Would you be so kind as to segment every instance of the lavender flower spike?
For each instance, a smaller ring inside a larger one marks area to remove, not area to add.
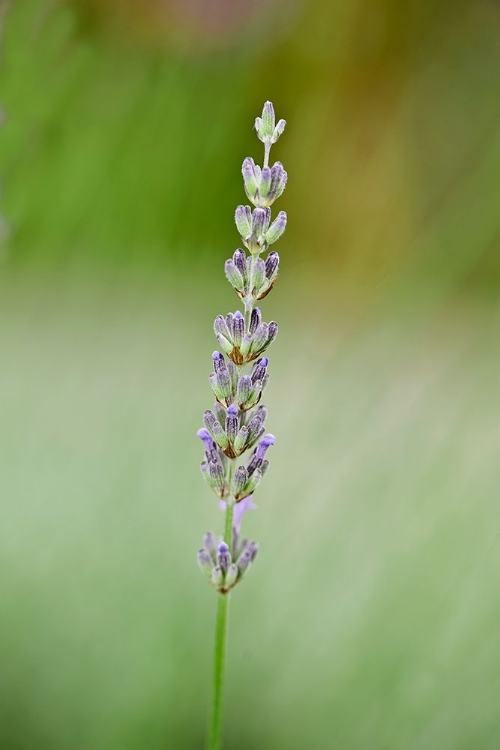
[[[252,157],[245,158],[242,166],[243,188],[249,205],[243,202],[235,208],[234,220],[240,238],[239,247],[225,263],[223,271],[239,300],[241,309],[216,316],[213,328],[219,350],[213,352],[209,381],[216,401],[203,414],[204,427],[197,432],[204,446],[204,459],[201,463],[201,472],[225,513],[223,537],[208,532],[196,559],[204,575],[219,595],[216,638],[213,712],[209,748],[219,750],[221,734],[221,697],[227,622],[228,594],[243,580],[256,558],[258,547],[256,541],[240,540],[240,530],[246,518],[246,511],[255,508],[253,496],[268,469],[267,451],[277,441],[273,435],[265,432],[267,409],[260,402],[269,378],[269,359],[264,354],[277,337],[278,327],[275,321],[266,322],[256,304],[271,292],[278,280],[279,256],[276,251],[268,252],[269,247],[280,239],[286,228],[287,216],[284,210],[273,216],[275,202],[281,197],[286,187],[288,176],[281,162],[270,163],[270,150],[284,131],[285,120],[276,120],[273,104],[268,100],[254,123],[258,138],[264,145],[263,165],[256,164]]]

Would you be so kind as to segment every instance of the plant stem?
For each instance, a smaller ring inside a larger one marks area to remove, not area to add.
[[[229,599],[229,593],[219,595],[217,608],[214,653],[214,667],[212,713],[211,718],[208,750],[220,750],[222,742],[222,716],[227,640]],[[231,496],[226,499],[226,509],[224,539],[229,546],[230,554],[232,554],[232,536],[234,500]],[[232,463],[229,470],[232,477]]]
[[[213,697],[209,741],[208,750],[220,750],[222,743],[222,714],[223,692],[225,672],[228,618],[229,594],[220,594],[218,603],[216,624],[214,662]]]

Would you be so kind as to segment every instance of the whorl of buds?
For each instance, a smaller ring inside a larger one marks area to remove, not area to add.
[[[266,261],[246,255],[243,250],[239,249],[234,252],[233,259],[228,259],[225,263],[225,275],[239,297],[245,301],[250,300],[255,301],[260,300],[267,296],[277,281],[279,266],[279,254],[274,250],[267,256]],[[273,236],[280,226],[286,226],[286,216],[280,220],[280,214],[270,227],[269,232],[273,229]]]
[[[240,582],[253,563],[258,553],[258,543],[247,539],[240,540],[238,532],[234,529],[232,541],[232,555],[227,544],[220,539],[216,539],[214,535],[209,532],[205,535],[202,546],[198,552],[197,557],[199,567],[208,580],[220,594],[227,594],[236,584]]]

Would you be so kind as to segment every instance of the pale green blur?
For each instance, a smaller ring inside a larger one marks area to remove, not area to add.
[[[273,293],[261,303],[265,319],[276,318],[281,331],[270,352],[269,429],[279,438],[245,530],[262,545],[258,560],[231,600],[226,750],[496,750],[500,742],[499,459],[499,180],[500,130],[498,8],[494,3],[420,4],[321,2],[271,7],[207,32],[195,5],[188,24],[168,2],[165,15],[95,1],[88,4],[17,3],[4,18],[1,100],[7,116],[0,137],[0,166],[6,234],[0,278],[0,665],[0,747],[4,750],[150,750],[203,748],[208,706],[216,596],[196,567],[196,553],[206,529],[222,530],[223,517],[197,469],[203,453],[195,434],[212,399],[208,381],[213,347],[212,319],[239,304],[223,275],[223,262],[237,246],[233,210],[244,198],[239,171],[243,156],[261,157],[262,147],[250,128],[265,99],[271,98],[289,126],[272,153],[289,171],[289,186],[279,203],[289,214],[288,230],[279,243],[282,273]]]

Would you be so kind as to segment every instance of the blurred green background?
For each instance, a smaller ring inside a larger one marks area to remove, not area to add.
[[[259,560],[232,600],[225,730],[227,749],[496,750],[500,745],[499,455],[500,212],[500,5],[492,1],[316,0],[302,2],[142,0],[26,1],[2,4],[0,172],[3,216],[0,267],[0,692],[1,750],[150,750],[203,747],[209,695],[216,596],[197,571],[195,556],[205,529],[222,530],[222,517],[198,470],[202,450],[194,436],[212,396],[208,383],[214,317],[238,306],[221,268],[239,242],[231,215],[243,196],[239,166],[246,155],[262,158],[251,124],[267,98],[289,126],[272,153],[289,171],[289,186],[278,206],[289,212],[288,232],[280,242],[281,280],[262,306],[266,319],[278,319],[281,331],[271,353],[271,380],[265,399],[278,442],[245,531],[262,544]]]

